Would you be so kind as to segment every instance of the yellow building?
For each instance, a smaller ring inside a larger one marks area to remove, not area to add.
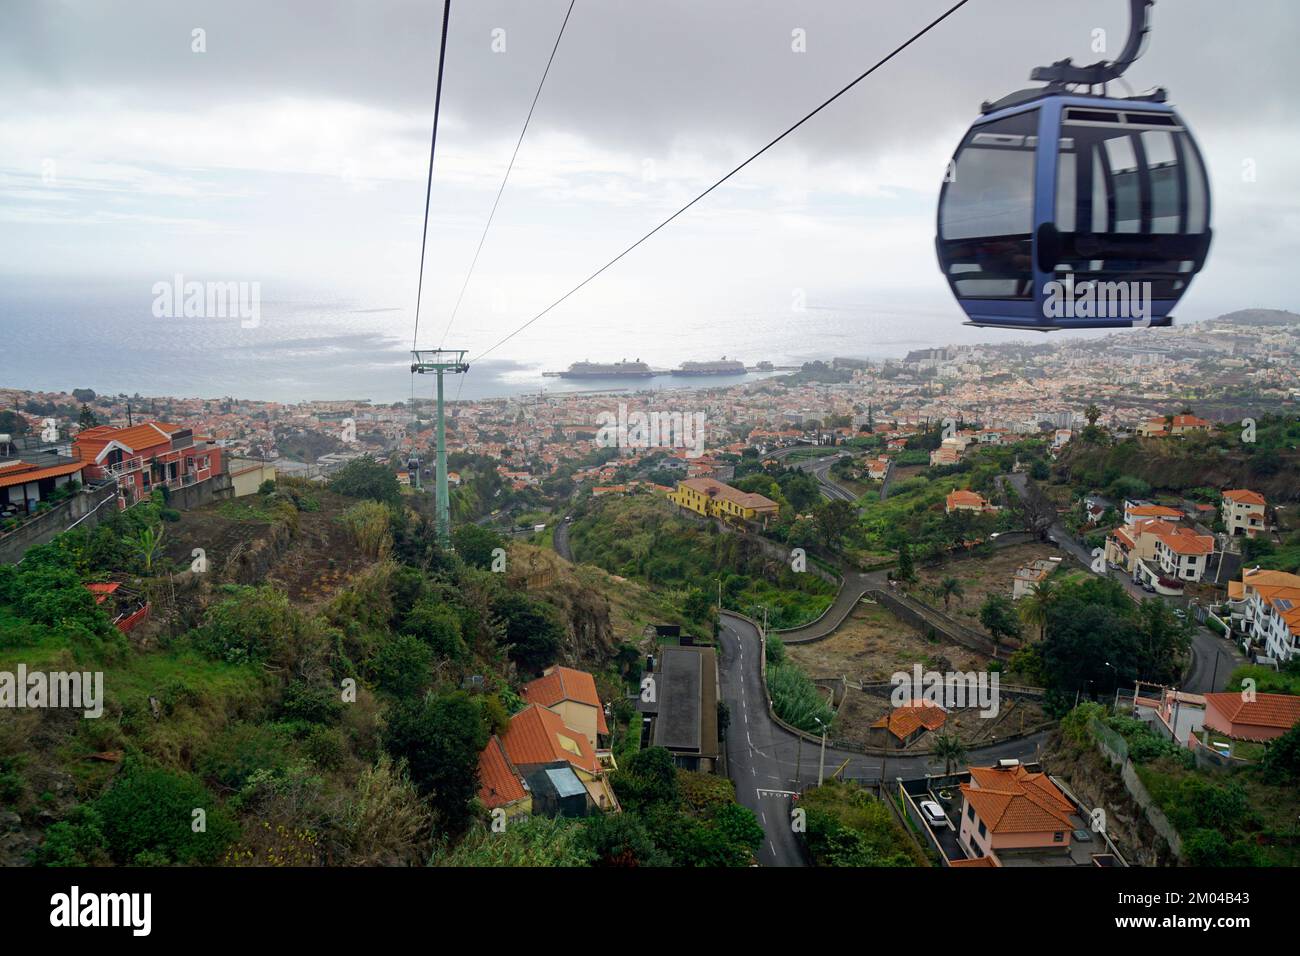
[[[277,473],[274,465],[261,460],[234,457],[229,461],[229,472],[234,490],[234,497],[256,494],[263,482],[269,480],[274,481]]]
[[[744,492],[710,478],[694,478],[678,482],[676,489],[668,495],[669,499],[679,506],[707,517],[716,517],[725,519],[766,522],[769,517],[775,518],[779,512],[779,504],[757,493]]]

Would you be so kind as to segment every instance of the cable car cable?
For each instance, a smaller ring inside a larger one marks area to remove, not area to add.
[[[417,303],[416,307],[412,349],[418,347],[418,332],[424,267],[427,243],[427,236],[434,160],[442,91],[451,0],[445,0],[441,36],[435,96],[435,108],[431,138],[430,154],[423,225],[419,273],[417,285]]]
[[[568,22],[576,0],[570,0],[569,6],[557,36],[526,117],[518,139],[487,219],[469,268],[450,316],[442,338],[444,344],[449,334],[472,276],[515,162]]]
[[[743,169],[873,73],[886,64],[968,3],[971,0],[960,0],[947,10],[821,103],[652,229],[544,309],[474,358],[472,362],[477,362],[531,326],[665,227]]]

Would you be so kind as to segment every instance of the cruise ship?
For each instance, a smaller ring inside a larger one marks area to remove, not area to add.
[[[728,360],[724,355],[720,360],[699,362],[695,361],[684,362],[679,368],[672,370],[672,375],[690,376],[741,375],[747,371],[742,361],[736,360]]]
[[[651,377],[657,373],[648,364],[637,359],[633,361],[622,360],[614,363],[597,363],[586,361],[573,363],[567,370],[552,374],[562,378],[608,378]]]

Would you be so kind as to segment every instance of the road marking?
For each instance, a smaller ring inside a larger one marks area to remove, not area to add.
[[[796,791],[756,788],[756,792],[760,798],[764,796],[797,796],[800,794]]]

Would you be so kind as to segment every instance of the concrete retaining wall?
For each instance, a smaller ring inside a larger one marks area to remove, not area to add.
[[[1094,734],[1093,739],[1100,753],[1113,765],[1121,768],[1121,778],[1129,794],[1142,810],[1147,820],[1160,836],[1164,838],[1179,861],[1183,863],[1183,849],[1181,837],[1156,803],[1140,779],[1131,760],[1117,752],[1105,743],[1102,738]]]
[[[924,633],[931,629],[956,643],[990,656],[998,656],[991,640],[959,624],[937,611],[900,594],[883,590],[871,590],[866,593],[889,609],[894,615]],[[1012,644],[1002,644],[1002,653],[1015,648]]]
[[[115,485],[110,484],[99,488],[84,491],[26,522],[18,528],[0,538],[0,563],[18,563],[30,548],[45,544],[64,531],[76,526],[91,530],[116,509],[117,490]]]
[[[117,488],[113,483],[83,492],[25,523],[0,539],[0,563],[18,563],[30,548],[47,543],[59,534],[74,527],[91,530],[117,509]],[[168,506],[180,510],[188,510],[215,501],[234,497],[233,482],[228,474],[219,474],[195,484],[169,489]]]

